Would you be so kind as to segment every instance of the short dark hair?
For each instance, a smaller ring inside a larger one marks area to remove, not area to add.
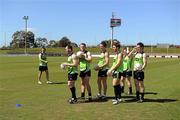
[[[73,50],[73,49],[72,45],[67,45],[66,47],[69,49]]]
[[[113,45],[119,48],[121,47],[119,40],[118,42],[116,41],[117,42],[113,42]]]
[[[101,44],[105,47],[107,47],[107,45],[105,41],[103,41],[99,44]]]
[[[42,46],[41,48],[46,50],[45,46]]]
[[[138,42],[137,45],[138,45],[143,48],[144,48],[144,44],[142,42]]]
[[[86,47],[86,44],[84,43],[79,44],[82,45]]]

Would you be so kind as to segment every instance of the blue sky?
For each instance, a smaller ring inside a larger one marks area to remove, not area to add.
[[[101,40],[110,39],[111,37],[111,30],[109,26],[111,15],[113,11],[116,18],[122,18],[122,26],[114,28],[114,38],[120,40],[122,44],[130,45],[135,44],[140,41],[144,42],[146,44],[168,43],[175,44],[180,44],[180,0],[0,0],[0,46],[8,45],[11,40],[11,36],[15,31],[24,29],[24,20],[21,18],[26,15],[30,16],[29,17],[28,24],[28,28],[34,32],[36,37],[45,37],[49,40],[53,39],[58,40],[64,36],[67,36],[72,41],[78,43],[84,42],[90,45],[98,44]]]

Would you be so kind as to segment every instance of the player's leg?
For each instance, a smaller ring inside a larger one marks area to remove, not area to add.
[[[45,69],[47,83],[49,84],[53,82],[49,81],[49,73],[48,68],[46,71]]]
[[[38,84],[42,84],[41,80],[42,72],[43,71],[39,71],[38,76]]]
[[[122,75],[120,81],[121,89],[121,93],[124,93],[125,83],[125,79],[127,79],[123,76]]]
[[[126,78],[127,84],[129,89],[128,94],[132,94],[132,88],[131,77],[130,76]]]
[[[69,101],[69,103],[73,103],[77,101],[76,94],[75,81],[71,80],[72,81],[68,81],[68,85],[71,92],[72,97]]]
[[[131,84],[132,71],[127,71],[126,74],[126,81],[129,89],[128,94],[132,94],[132,82]]]
[[[69,104],[70,102],[71,104],[77,102],[76,93],[75,82],[77,79],[77,74],[69,74],[68,77],[68,85],[70,89],[72,96],[73,97],[69,100]]]
[[[98,88],[98,92],[97,97],[100,98],[101,98],[101,92],[102,86],[101,81],[101,77],[98,77],[97,82]]]
[[[135,84],[136,90],[136,99],[139,100],[140,98],[140,93],[139,82],[136,78],[135,80]]]
[[[115,100],[113,101],[113,105],[114,105],[118,104],[121,100],[121,92],[120,79],[121,76],[118,74],[121,74],[117,72],[115,73],[114,71],[113,76],[112,84],[114,88]]]
[[[145,89],[143,81],[139,81],[140,93],[140,102],[143,102],[144,98],[144,93]]]
[[[112,83],[114,88],[115,100],[113,100],[113,105],[114,105],[118,104],[121,100],[121,92],[120,79],[113,78],[113,83]]]
[[[39,67],[38,80],[38,84],[42,84],[41,79],[42,74],[43,70],[43,68],[44,67],[40,66]]]
[[[139,94],[140,94],[139,98],[139,102],[143,102],[144,96],[144,82],[143,84],[144,76],[144,72],[143,71],[139,71],[137,75],[138,77],[137,81],[138,81]]]
[[[85,78],[85,83],[86,89],[87,87],[89,101],[91,101],[92,100],[91,87],[89,83],[90,78],[91,77],[87,76]]]
[[[107,77],[102,77],[103,90],[103,99],[107,98],[106,97],[107,89]]]
[[[140,99],[140,95],[139,97],[140,94],[139,89],[139,81],[137,80],[138,78],[138,73],[139,72],[135,71],[133,73],[134,78],[134,82],[136,91],[136,99],[139,100]]]
[[[81,98],[85,98],[85,77],[81,77]]]

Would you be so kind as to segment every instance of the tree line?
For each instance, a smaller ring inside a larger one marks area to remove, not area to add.
[[[35,34],[33,32],[29,31],[27,33],[24,31],[17,31],[13,33],[12,38],[12,42],[10,42],[10,47],[15,48],[24,48],[26,44],[26,47],[29,48],[33,48],[45,46],[46,47],[64,47],[68,45],[69,44],[70,44],[75,47],[78,47],[78,45],[70,40],[69,38],[65,36],[61,38],[62,39],[55,41],[57,40],[49,40],[48,42],[47,38],[43,37],[39,37],[35,38]],[[26,40],[26,43],[25,42]]]
[[[39,37],[35,38],[35,34],[31,31],[25,32],[27,31],[17,31],[12,34],[12,41],[10,42],[10,46],[6,47],[7,46],[4,46],[0,49],[15,48],[25,48],[25,44],[27,48],[38,48],[43,46],[48,47],[64,47],[70,44],[74,47],[78,47],[77,43],[73,42],[67,37],[65,36],[61,38],[58,40],[47,40],[47,38],[43,37]],[[110,47],[111,45],[111,41],[110,39],[108,40],[103,40],[107,43],[107,47]],[[112,40],[115,41],[117,41],[117,39]],[[94,45],[95,47],[98,45]]]

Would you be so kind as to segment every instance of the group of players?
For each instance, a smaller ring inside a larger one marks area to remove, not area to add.
[[[106,48],[107,44],[103,40],[99,45],[100,51],[101,51],[97,65],[94,66],[94,70],[99,72],[98,73],[97,83],[98,87],[98,92],[97,97],[100,99],[106,99],[107,87],[107,78],[108,76],[112,76],[112,84],[114,88],[114,91],[115,99],[112,100],[113,104],[114,105],[118,104],[122,101],[121,97],[121,93],[125,92],[124,91],[125,80],[127,80],[128,87],[129,89],[128,94],[132,94],[132,87],[131,78],[133,74],[133,76],[135,81],[136,95],[137,102],[143,102],[144,98],[144,90],[145,92],[143,80],[144,82],[144,70],[147,65],[147,59],[146,55],[143,50],[144,48],[144,44],[140,42],[139,42],[130,52],[128,48],[122,48],[122,52],[120,49],[120,43],[117,41],[113,43],[112,48],[114,52],[113,64],[112,64],[111,68],[109,64],[110,59],[110,55]],[[87,89],[88,95],[88,100],[92,102],[92,98],[91,87],[89,81],[90,81],[91,73],[90,65],[92,61],[92,56],[90,52],[86,50],[86,44],[84,43],[79,44],[80,52],[75,53],[73,52],[73,48],[71,45],[67,45],[65,49],[65,50],[68,55],[68,57],[67,62],[62,62],[61,66],[67,67],[68,75],[68,86],[71,92],[72,96],[68,103],[72,104],[77,102],[75,82],[77,80],[78,74],[78,67],[79,65],[80,73],[79,75],[81,79],[81,98],[84,99],[85,97],[85,89]],[[38,84],[42,84],[41,79],[41,75],[44,70],[46,73],[47,83],[52,83],[49,79],[49,75],[48,71],[46,53],[46,49],[42,47],[42,51],[39,55],[39,60],[40,62],[39,67]],[[103,89],[103,95],[102,92],[102,87]]]

